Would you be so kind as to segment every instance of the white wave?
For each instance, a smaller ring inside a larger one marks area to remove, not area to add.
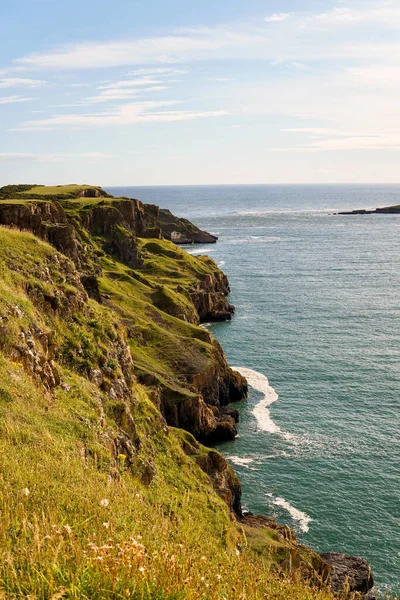
[[[221,261],[218,263],[218,267],[220,268],[224,266],[225,266],[225,261]]]
[[[286,510],[290,515],[293,520],[298,523],[300,528],[302,532],[307,533],[309,530],[309,524],[312,520],[312,518],[304,512],[298,509],[291,505],[288,501],[283,498],[277,497],[278,498],[273,498],[272,494],[266,494],[271,498],[274,505],[279,506]]]
[[[225,457],[228,460],[239,466],[247,466],[253,463],[254,459],[247,457],[241,457],[234,455],[229,455]]]
[[[213,252],[215,252],[215,249],[196,249],[194,250],[187,250],[188,253],[195,256],[196,255],[207,255]]]
[[[252,412],[256,419],[260,430],[272,433],[282,434],[282,432],[278,425],[275,424],[270,415],[268,407],[278,400],[278,395],[274,389],[270,386],[268,378],[264,375],[254,370],[243,367],[231,367],[247,379],[249,385],[254,389],[262,393],[264,398],[255,406]]]
[[[282,241],[282,238],[275,236],[265,236],[259,235],[261,236],[250,236],[250,239],[253,240],[264,242],[277,242]]]

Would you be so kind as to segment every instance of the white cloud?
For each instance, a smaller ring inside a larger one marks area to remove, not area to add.
[[[324,135],[337,134],[337,130],[324,128],[319,128],[316,127],[312,128],[286,128],[281,130],[282,132],[291,133],[308,133],[316,135]]]
[[[110,86],[103,90],[99,95],[85,98],[79,103],[74,105],[87,104],[94,104],[119,101],[126,101],[134,98],[141,94],[160,92],[169,89],[169,86],[158,85],[148,87],[132,88],[130,90],[128,86],[116,87]]]
[[[67,153],[55,154],[20,153],[0,153],[0,162],[16,162],[25,161],[49,163],[80,160],[85,159],[89,162],[100,162],[106,160],[117,158],[115,155],[99,152],[87,152],[85,153],[77,153],[71,154]]]
[[[19,127],[12,130],[47,130],[57,128],[76,126],[80,127],[91,126],[109,126],[128,125],[140,123],[159,122],[187,121],[197,119],[224,116],[228,113],[224,111],[199,111],[177,110],[158,110],[180,103],[177,101],[148,101],[126,104],[124,104],[107,111],[89,114],[76,114],[58,115],[52,116],[46,119],[32,120],[24,123]]]
[[[292,14],[293,13],[275,13],[270,16],[265,18],[264,20],[268,23],[280,22],[284,21],[289,18]]]
[[[21,87],[34,88],[43,87],[46,83],[45,81],[41,80],[22,78],[0,78],[0,88],[6,88]]]
[[[222,58],[224,51],[229,55],[233,49],[246,48],[257,44],[258,39],[261,43],[262,37],[253,32],[246,32],[230,30],[223,27],[217,27],[212,29],[201,28],[190,30],[174,35],[133,40],[98,43],[81,43],[63,47],[50,53],[38,53],[18,59],[14,62],[21,67],[47,69],[79,69],[136,65],[153,63],[164,64],[181,63],[187,60],[198,60],[202,58],[214,57],[217,51]]]
[[[337,137],[322,139],[305,144],[289,148],[274,148],[273,151],[278,152],[286,151],[289,152],[321,152],[365,150],[363,151],[384,150],[389,151],[396,150],[400,150],[400,131],[384,133],[382,136],[374,135],[355,134],[347,133],[342,133]]]
[[[0,162],[15,162],[28,161],[32,161],[36,160],[36,156],[32,154],[14,153],[0,153]]]
[[[321,23],[326,24],[348,22],[354,21],[356,17],[356,13],[350,8],[344,7],[336,7],[331,11],[314,16],[311,20]]]
[[[175,65],[208,60],[221,62],[226,59],[266,60],[277,63],[287,63],[299,70],[305,70],[316,62],[327,60],[347,63],[351,60],[357,61],[400,60],[400,36],[386,35],[386,31],[400,31],[400,8],[398,2],[389,4],[376,1],[362,2],[353,0],[344,6],[337,6],[333,10],[311,15],[307,13],[276,13],[265,19],[274,24],[274,28],[240,23],[232,25],[186,29],[167,35],[133,39],[98,42],[82,42],[60,47],[45,53],[36,53],[16,59],[15,63],[18,69],[74,70],[131,66],[139,66],[130,75],[136,78],[168,78],[187,72],[187,67],[181,68]],[[325,33],[329,27],[329,36]]]
[[[0,97],[0,105],[3,104],[13,104],[35,100],[35,98],[26,97],[18,96],[2,96],[4,97]]]
[[[172,76],[186,74],[189,72],[187,69],[174,69],[168,68],[153,67],[149,68],[144,68],[138,69],[129,73],[129,75],[133,76],[144,75],[155,75],[163,77],[167,77]]]
[[[331,25],[340,26],[366,24],[382,25],[383,24],[389,27],[399,27],[400,23],[400,8],[398,2],[378,2],[351,2],[352,6],[347,6],[335,7],[330,11],[314,15],[305,20],[308,24]]]
[[[118,81],[104,85],[99,86],[98,89],[105,89],[103,90],[111,89],[115,89],[137,87],[143,86],[154,85],[164,83],[159,79],[153,79],[149,77],[144,77],[144,78],[132,80],[126,80]]]

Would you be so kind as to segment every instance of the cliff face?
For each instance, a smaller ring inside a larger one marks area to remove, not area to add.
[[[235,311],[234,306],[230,305],[227,298],[230,292],[229,282],[225,274],[220,271],[210,274],[206,274],[200,279],[195,281],[189,291],[191,299],[200,317],[200,321],[221,321],[230,320]]]
[[[31,231],[37,236],[53,245],[60,251],[72,259],[78,266],[82,266],[83,249],[79,244],[74,227],[70,224],[62,207],[57,201],[51,202],[41,200],[33,202],[25,203],[16,201],[10,202],[3,200],[0,205],[0,225]]]

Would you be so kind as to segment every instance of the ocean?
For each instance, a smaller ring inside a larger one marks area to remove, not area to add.
[[[115,195],[126,195],[167,208],[219,237],[217,245],[187,247],[192,254],[209,254],[228,275],[232,289],[231,302],[237,307],[233,322],[207,325],[224,348],[230,365],[239,369],[246,376],[251,387],[248,402],[239,403],[241,417],[238,439],[218,446],[233,465],[243,485],[243,505],[252,512],[268,514],[294,529],[300,540],[318,551],[336,551],[363,556],[371,562],[379,589],[400,593],[400,215],[334,216],[339,209],[372,208],[400,203],[400,186],[354,185],[258,185],[250,186],[200,186],[105,188]]]

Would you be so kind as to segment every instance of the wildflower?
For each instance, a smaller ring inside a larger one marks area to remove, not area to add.
[[[200,560],[205,561],[208,559],[204,556],[203,555],[200,559]]]
[[[205,577],[203,575],[200,579],[201,582],[204,582],[205,581]]]
[[[23,496],[28,497],[30,494],[30,490],[26,487],[24,488],[23,488],[21,492]]]
[[[71,535],[72,531],[72,529],[68,524],[64,526],[64,528],[65,532],[69,535]]]
[[[109,500],[105,498],[101,500],[100,505],[105,508],[109,506]]]
[[[220,574],[217,574],[216,577],[219,581],[223,578],[222,577]]]
[[[105,529],[109,529],[109,525],[110,526],[109,522],[103,522],[103,526]]]
[[[238,549],[236,549],[236,556],[240,556],[240,550]]]
[[[143,573],[145,572],[145,568],[144,566],[140,566],[139,569],[140,572]]]

